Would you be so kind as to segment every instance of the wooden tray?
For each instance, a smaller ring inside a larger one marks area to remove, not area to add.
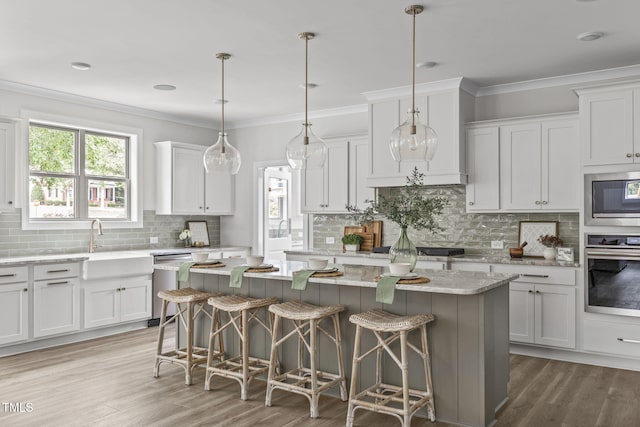
[[[195,264],[190,268],[218,268],[225,267],[225,264],[220,262],[221,263],[211,263],[199,264]]]
[[[378,247],[382,246],[382,231],[383,221],[377,220],[370,223],[364,226],[364,232],[369,233],[374,233],[374,238],[373,247]]]
[[[409,279],[402,279],[398,280],[397,284],[422,284],[429,283],[430,279],[426,277],[421,276]],[[373,279],[377,282],[380,280],[380,276],[378,276]]]
[[[257,268],[250,268],[245,271],[245,272],[250,273],[256,273],[271,272],[275,272],[279,271],[279,268],[277,267],[271,266],[273,267]]]
[[[323,278],[338,277],[342,276],[345,274],[341,271],[334,271],[332,272],[324,272],[326,273],[320,272],[316,272],[311,275],[311,277],[319,278]]]

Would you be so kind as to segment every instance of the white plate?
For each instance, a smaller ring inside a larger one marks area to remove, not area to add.
[[[197,266],[198,265],[202,265],[217,264],[222,262],[219,260],[213,260],[212,259],[208,260],[195,262]]]
[[[388,273],[386,274],[382,274],[381,277],[396,277],[404,279],[413,278],[419,277],[418,276],[418,274],[416,273],[411,272],[405,275],[396,275]]]
[[[274,266],[271,264],[261,264],[257,266],[249,266],[247,264],[243,264],[243,266],[247,266],[247,267],[251,268],[262,269],[271,268]]]

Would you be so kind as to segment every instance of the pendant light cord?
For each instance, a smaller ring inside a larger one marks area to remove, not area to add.
[[[416,134],[415,119],[415,58],[416,33],[416,12],[414,9],[412,13],[413,19],[413,30],[412,47],[412,121],[411,134]]]
[[[305,34],[305,130],[304,145],[308,145],[309,141],[308,134],[308,125],[309,127],[308,120],[308,45],[309,37]]]
[[[221,59],[222,67],[222,91],[221,89],[222,95],[222,115],[221,113],[222,121],[222,136],[221,153],[225,153],[225,145],[224,141],[225,131],[225,107],[224,84],[224,64],[225,58],[224,55]]]

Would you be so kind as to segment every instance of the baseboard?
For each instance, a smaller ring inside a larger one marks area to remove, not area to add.
[[[604,354],[572,350],[567,350],[512,343],[510,343],[510,353],[515,354],[563,361],[621,369],[640,371],[640,360],[636,358],[630,358]]]

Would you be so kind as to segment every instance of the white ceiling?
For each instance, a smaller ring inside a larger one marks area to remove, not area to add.
[[[309,110],[317,110],[364,104],[362,92],[409,85],[411,81],[411,17],[403,12],[412,1],[367,0],[5,0],[0,13],[0,79],[156,111],[206,123],[219,121],[220,107],[213,102],[221,97],[220,61],[214,58],[219,51],[233,54],[225,64],[226,119],[234,122],[303,112],[305,92],[298,86],[304,82],[304,42],[296,36],[301,31],[314,31],[317,35],[309,44],[309,81],[319,85],[310,91]],[[435,69],[416,69],[416,81],[421,83],[465,76],[481,87],[640,64],[640,0],[430,0],[421,2],[427,10],[417,17],[417,61],[437,61]],[[593,43],[577,41],[577,34],[597,30],[606,35]],[[75,71],[69,66],[74,60],[92,64],[90,71]],[[164,92],[152,89],[155,84],[177,85],[176,91]]]

